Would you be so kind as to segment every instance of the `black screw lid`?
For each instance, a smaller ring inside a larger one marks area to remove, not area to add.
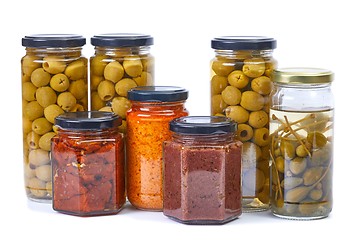
[[[276,40],[272,38],[260,36],[222,36],[224,37],[220,37],[214,38],[211,42],[211,46],[213,49],[224,50],[260,50],[275,49],[276,47]]]
[[[69,112],[62,114],[55,118],[55,124],[62,129],[82,131],[97,130],[107,129],[117,127],[121,125],[122,121],[120,117],[114,113],[110,112],[94,111],[87,111],[83,112]]]
[[[114,33],[110,34],[104,34],[94,35],[91,39],[91,43],[93,46],[108,47],[127,47],[148,46],[153,45],[153,39],[154,38],[149,35],[142,34],[126,33]]]
[[[237,128],[237,123],[229,118],[225,117],[217,116],[188,116],[186,117],[176,118],[170,122],[170,130],[177,133],[184,134],[204,135],[213,134],[223,134],[236,132]]]
[[[70,34],[37,34],[33,35],[25,36],[22,40],[22,46],[27,47],[41,48],[62,47],[80,47],[86,44],[86,38],[80,35]]]
[[[139,87],[136,87],[128,91],[128,99],[133,101],[148,102],[172,102],[183,101],[187,99],[188,97],[188,91],[185,89],[180,87],[168,86],[143,86]]]

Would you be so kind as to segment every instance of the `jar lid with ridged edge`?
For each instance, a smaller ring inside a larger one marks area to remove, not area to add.
[[[86,38],[80,35],[72,34],[36,34],[32,35],[29,35],[22,38],[22,46],[26,47],[41,48],[50,48],[55,47],[53,48],[72,47],[81,47],[85,45],[86,43]]]
[[[292,84],[322,84],[331,83],[334,78],[334,73],[329,70],[320,68],[307,68],[295,67],[293,68],[286,68],[274,69],[273,74],[273,78],[272,78],[275,83]]]
[[[214,38],[211,42],[211,46],[213,49],[222,50],[262,50],[275,49],[277,43],[275,39],[273,38],[261,36],[221,36],[223,37],[218,37]]]
[[[133,47],[148,46],[153,45],[153,37],[149,35],[144,34],[130,33],[110,33],[106,34],[102,34],[94,35],[91,39],[91,43],[93,46],[106,47]]]

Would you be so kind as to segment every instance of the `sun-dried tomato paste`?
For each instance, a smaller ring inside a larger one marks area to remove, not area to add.
[[[54,210],[70,214],[85,216],[112,214],[118,213],[125,202],[124,150],[122,137],[115,124],[114,128],[108,128],[95,130],[91,129],[81,131],[73,129],[62,129],[60,125],[59,134],[52,139],[51,157],[53,172],[53,206]]]

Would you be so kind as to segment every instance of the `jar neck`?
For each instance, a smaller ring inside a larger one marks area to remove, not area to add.
[[[26,54],[29,55],[34,55],[43,57],[48,56],[57,56],[76,57],[80,57],[82,53],[82,47],[73,47],[59,48],[55,47],[49,48],[31,48],[27,47],[26,50]]]
[[[113,128],[94,130],[85,131],[71,130],[63,129],[59,128],[58,131],[58,136],[61,137],[79,138],[96,137],[110,136],[111,135],[119,134],[119,129],[117,128]]]
[[[238,59],[254,58],[257,57],[268,58],[272,57],[273,51],[272,49],[260,50],[220,50],[216,49],[215,52],[215,56],[218,57],[224,57]]]
[[[128,56],[137,55],[146,55],[150,54],[150,46],[146,46],[126,47],[103,47],[95,46],[95,55],[105,55],[112,56],[125,55],[123,56],[130,55]]]
[[[235,134],[233,133],[219,134],[207,134],[209,135],[201,134],[183,134],[173,132],[172,139],[175,142],[182,144],[189,145],[213,145],[211,146],[219,145],[228,144],[234,141]]]
[[[173,111],[181,111],[185,110],[185,101],[171,102],[147,102],[131,101],[132,106],[132,110],[137,111],[150,112],[154,112]]]

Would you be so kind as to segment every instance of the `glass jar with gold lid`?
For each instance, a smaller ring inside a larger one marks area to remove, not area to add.
[[[271,209],[273,214],[280,217],[291,219],[302,219],[309,220],[327,217],[332,209],[332,184],[333,162],[333,137],[334,103],[331,86],[334,76],[332,72],[324,69],[310,68],[285,68],[275,70],[273,77],[273,89],[270,95],[270,147],[271,169]]]

